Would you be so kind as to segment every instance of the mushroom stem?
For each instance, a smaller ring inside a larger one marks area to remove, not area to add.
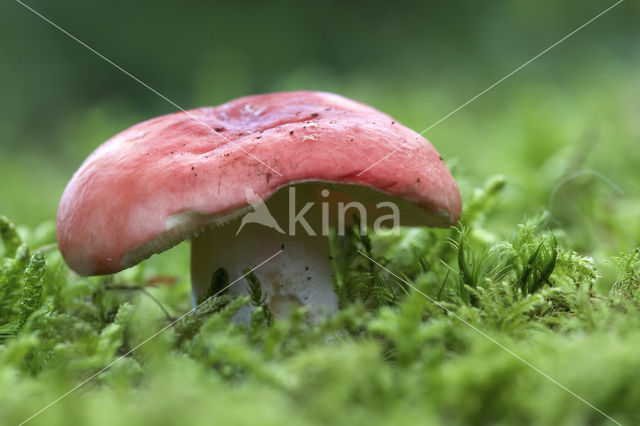
[[[313,321],[337,311],[338,300],[334,290],[328,238],[323,235],[320,206],[317,202],[317,189],[305,184],[294,187],[295,209],[291,209],[291,192],[286,188],[279,191],[266,202],[268,216],[264,216],[264,206],[254,204],[254,211],[220,228],[208,229],[191,241],[191,259],[192,293],[194,302],[208,293],[214,272],[220,268],[226,269],[232,282],[242,276],[245,269],[252,269],[282,249],[281,253],[254,271],[259,280],[268,306],[277,319],[287,316],[293,306],[306,306]],[[308,203],[314,203],[302,217],[316,235],[310,235],[300,219],[291,226],[290,217],[293,211],[300,213]],[[248,294],[248,281],[243,277],[228,289],[231,294]],[[242,323],[248,323],[251,309],[240,310],[235,319]],[[270,214],[276,223],[265,220]],[[262,221],[258,223],[250,221],[253,213],[253,220]]]

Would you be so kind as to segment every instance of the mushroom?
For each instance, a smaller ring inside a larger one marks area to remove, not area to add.
[[[462,208],[459,189],[438,153],[426,139],[374,108],[331,93],[300,91],[249,96],[215,107],[207,107],[161,116],[135,125],[106,141],[87,158],[64,190],[57,213],[57,235],[59,248],[67,264],[80,275],[110,274],[128,268],[187,239],[191,239],[191,272],[194,303],[208,293],[214,273],[224,267],[231,277],[242,277],[243,271],[282,251],[255,271],[270,309],[277,317],[286,315],[292,305],[305,305],[314,319],[337,310],[337,297],[333,288],[327,228],[336,225],[341,232],[356,213],[363,223],[386,226],[417,225],[444,227],[457,223]],[[243,279],[228,291],[246,295],[248,283]],[[370,168],[390,152],[394,154]]]

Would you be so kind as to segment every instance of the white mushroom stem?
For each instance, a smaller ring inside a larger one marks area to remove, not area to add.
[[[248,295],[248,281],[242,277],[244,269],[252,269],[282,249],[282,252],[254,271],[260,281],[267,305],[276,317],[286,317],[293,306],[306,306],[312,319],[316,320],[337,310],[338,302],[333,285],[331,263],[328,239],[322,232],[322,215],[318,188],[305,184],[295,187],[295,213],[300,213],[309,202],[316,203],[302,216],[303,220],[294,221],[294,228],[290,226],[291,209],[289,204],[291,195],[287,188],[279,191],[266,202],[268,210],[277,223],[274,228],[251,221],[260,219],[264,224],[269,217],[264,215],[264,205],[254,205],[254,211],[221,227],[207,230],[191,240],[191,252],[192,291],[194,302],[208,293],[214,272],[219,268],[227,269],[231,282],[241,278],[227,290],[233,294]],[[251,310],[244,309],[235,317],[238,321],[247,323]],[[316,235],[309,235],[305,222]]]

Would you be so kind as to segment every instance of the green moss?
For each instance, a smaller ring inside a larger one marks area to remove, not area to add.
[[[494,204],[483,197],[497,197],[492,182],[478,192],[459,230],[406,230],[398,237],[363,235],[355,225],[345,238],[332,238],[342,310],[319,324],[310,324],[301,309],[284,320],[275,320],[260,308],[264,300],[255,282],[250,297],[237,298],[225,293],[210,299],[147,342],[149,338],[188,309],[186,282],[170,287],[145,287],[145,273],[133,271],[106,278],[79,278],[68,273],[57,251],[30,253],[13,232],[4,232],[5,249],[0,277],[3,308],[0,327],[0,417],[10,424],[20,422],[98,371],[107,369],[34,419],[33,424],[81,423],[142,424],[204,423],[210,421],[270,424],[332,424],[429,422],[447,424],[606,424],[605,417],[526,364],[530,363],[623,424],[640,421],[636,403],[640,389],[631,378],[640,374],[640,361],[634,349],[640,344],[639,257],[637,250],[609,260],[618,272],[608,298],[595,292],[599,276],[593,259],[575,253],[545,228],[545,214],[505,232],[490,232],[486,226]],[[249,302],[258,306],[248,327],[230,322],[235,311]],[[6,219],[2,229],[15,229]],[[221,273],[217,281],[230,281]],[[115,291],[134,288],[145,291]]]

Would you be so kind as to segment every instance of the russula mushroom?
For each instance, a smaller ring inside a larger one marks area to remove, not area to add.
[[[444,227],[457,223],[462,208],[459,189],[438,153],[426,139],[373,108],[332,93],[301,91],[249,96],[215,107],[207,107],[162,116],[134,125],[100,145],[85,161],[64,190],[58,209],[57,234],[59,248],[69,266],[80,275],[115,274],[190,237],[193,301],[208,293],[214,271],[224,267],[233,279],[280,250],[284,251],[256,271],[268,304],[276,316],[284,315],[292,304],[306,305],[314,319],[337,308],[326,228],[330,225],[342,227],[355,212],[371,226],[372,221],[389,221],[388,225],[422,225]],[[247,293],[247,284],[244,279],[229,289],[234,293]],[[369,166],[397,148],[395,153],[374,167]]]

